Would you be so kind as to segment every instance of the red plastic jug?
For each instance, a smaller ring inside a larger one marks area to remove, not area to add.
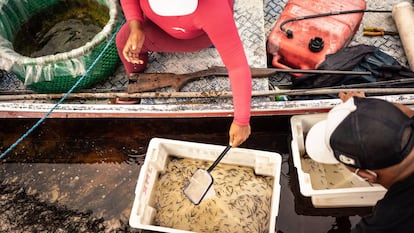
[[[333,0],[290,0],[286,5],[284,10],[278,19],[268,38],[267,47],[267,52],[273,56],[271,64],[275,67],[285,69],[293,68],[300,69],[315,69],[325,60],[325,56],[336,52],[340,49],[349,44],[359,26],[364,13],[340,14],[288,22],[283,24],[285,31],[280,30],[280,25],[285,21],[293,18],[341,11],[362,10],[366,10],[366,4],[364,0],[347,0],[343,1]],[[288,29],[292,34],[288,36],[287,31]]]

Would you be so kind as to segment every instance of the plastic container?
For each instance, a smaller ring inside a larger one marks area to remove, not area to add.
[[[292,68],[301,69],[316,69],[325,59],[325,55],[334,53],[343,47],[349,44],[358,28],[364,13],[345,14],[293,21],[285,24],[284,28],[291,30],[293,34],[293,38],[288,38],[285,32],[281,31],[280,26],[283,21],[298,17],[339,11],[356,10],[364,10],[366,6],[364,0],[343,1],[329,0],[316,0],[312,1],[294,0],[289,0],[268,37],[267,48],[267,52],[273,56],[272,63],[274,67],[286,69]],[[310,49],[310,43],[313,50]]]
[[[141,168],[135,192],[135,198],[130,216],[129,223],[133,228],[162,232],[191,232],[183,230],[154,225],[153,220],[156,210],[155,206],[151,202],[151,198],[154,192],[158,191],[153,189],[159,173],[165,169],[168,156],[172,155],[179,158],[199,159],[213,162],[224,148],[223,146],[167,139],[157,138],[153,138],[149,144],[144,164]],[[269,232],[275,232],[275,223],[278,212],[280,193],[280,186],[281,156],[277,153],[247,149],[237,148],[232,148],[221,161],[220,163],[244,166],[254,168],[256,174],[260,175],[273,177],[273,192],[271,200],[271,211],[269,225]]]
[[[11,71],[26,85],[37,92],[46,93],[59,93],[68,91],[86,71],[89,67],[96,59],[108,41],[108,39],[122,22],[123,19],[118,1],[112,0],[95,0],[100,4],[107,6],[109,10],[110,18],[108,22],[101,31],[92,40],[81,47],[72,50],[68,52],[34,58],[24,56],[14,51],[12,42],[20,27],[35,14],[59,2],[59,0],[32,0],[28,1],[12,0],[0,1],[0,69]],[[92,85],[105,80],[115,71],[119,64],[119,59],[114,39],[107,51],[99,60],[91,71],[78,86],[76,90],[92,86]]]
[[[301,194],[307,197],[311,197],[311,201],[316,208],[360,207],[367,206],[374,206],[378,200],[384,196],[386,189],[380,185],[376,184],[371,184],[360,179],[346,168],[343,164],[337,164],[333,165],[317,163],[307,156],[304,141],[307,133],[313,125],[327,117],[327,113],[318,114],[298,115],[291,117],[291,125],[292,135],[291,148],[294,166],[297,170],[299,185]]]

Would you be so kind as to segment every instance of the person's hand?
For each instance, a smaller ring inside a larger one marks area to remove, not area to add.
[[[350,98],[354,96],[359,97],[366,97],[364,92],[358,92],[353,91],[349,92],[340,92],[338,95],[340,99],[344,102],[345,102]]]
[[[251,130],[250,125],[243,126],[237,125],[237,124],[233,122],[231,125],[229,132],[230,140],[230,142],[229,142],[232,147],[237,147],[240,145],[245,141],[246,141],[249,136],[251,132]]]
[[[131,63],[138,64],[143,64],[144,62],[143,60],[139,59],[139,56],[145,39],[145,35],[143,31],[142,26],[140,22],[136,20],[132,20],[134,21],[129,22],[130,32],[130,34],[124,48],[122,52],[126,60]]]

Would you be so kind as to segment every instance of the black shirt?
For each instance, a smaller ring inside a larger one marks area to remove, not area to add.
[[[383,199],[379,200],[374,207],[373,213],[362,218],[360,222],[352,229],[352,233],[393,233],[407,233],[414,232],[414,173],[412,175],[403,180],[392,185],[385,195]]]

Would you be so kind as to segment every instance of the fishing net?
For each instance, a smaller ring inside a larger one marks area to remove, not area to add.
[[[114,0],[95,0],[96,2],[105,6],[109,9],[109,20],[102,30],[93,37],[93,39],[82,46],[69,51],[55,54],[42,56],[34,58],[22,55],[15,51],[12,41],[22,25],[30,19],[30,17],[40,11],[57,4],[60,0],[0,0],[0,68],[15,73],[18,78],[28,87],[40,93],[59,93],[66,92],[83,76],[90,66],[97,58],[108,42],[111,36],[122,22],[123,19],[118,1]],[[119,59],[114,39],[104,54],[78,85],[74,91],[86,88],[103,81],[113,74],[119,63]]]

